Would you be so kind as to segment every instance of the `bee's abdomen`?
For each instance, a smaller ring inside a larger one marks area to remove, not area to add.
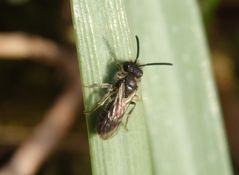
[[[97,132],[100,136],[101,138],[106,139],[112,136],[116,131],[117,130],[120,123],[120,122],[110,120],[110,119],[102,115],[101,117],[100,115],[97,125]]]
[[[98,120],[96,129],[98,134],[99,134],[102,139],[107,139],[115,134],[118,128],[121,121],[121,119],[119,118],[113,117],[111,115],[112,115],[113,107],[114,107],[112,103],[109,103],[103,111],[101,112]]]

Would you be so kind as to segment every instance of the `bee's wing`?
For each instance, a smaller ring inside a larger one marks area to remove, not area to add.
[[[125,112],[126,106],[124,105],[129,105],[123,103],[124,86],[123,82],[118,89],[118,92],[117,92],[115,97],[107,104],[105,108],[100,115],[99,118],[97,125],[97,131],[101,138],[106,139],[116,134],[119,128],[120,124]]]
[[[127,103],[124,108],[123,112],[121,114],[117,119],[115,117],[113,120],[109,117],[104,117],[108,114],[107,111],[104,111],[100,117],[98,122],[97,131],[101,138],[103,139],[107,139],[117,134],[118,131],[124,115],[128,108],[130,103]]]
[[[97,131],[101,138],[103,139],[107,139],[111,137],[116,134],[119,128],[121,122],[119,121],[113,121],[106,117],[101,117],[103,118],[99,119],[99,122],[97,127]]]

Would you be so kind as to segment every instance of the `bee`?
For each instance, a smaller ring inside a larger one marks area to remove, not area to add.
[[[136,37],[137,51],[136,57],[134,61],[128,61],[121,63],[115,58],[114,58],[117,65],[119,69],[116,74],[115,83],[111,84],[104,83],[100,85],[95,84],[90,87],[95,87],[106,88],[107,92],[97,104],[95,108],[90,111],[94,111],[101,106],[103,106],[103,108],[99,115],[96,125],[96,130],[99,136],[104,140],[109,138],[116,134],[118,130],[124,116],[126,115],[126,121],[125,126],[127,126],[128,120],[136,105],[138,84],[143,76],[143,72],[142,67],[148,66],[161,65],[167,65],[172,66],[172,63],[154,63],[138,64],[139,52],[139,40],[138,36],[134,36]]]

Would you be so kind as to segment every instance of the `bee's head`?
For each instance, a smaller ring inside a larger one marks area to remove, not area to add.
[[[126,72],[131,74],[137,78],[141,78],[143,74],[143,72],[138,65],[133,62],[124,62],[123,65],[123,70]]]
[[[143,71],[142,71],[137,63],[137,62],[139,55],[139,40],[137,36],[136,35],[137,50],[137,54],[135,60],[133,61],[124,62],[122,66],[123,71],[127,73],[132,75],[137,78],[141,78],[143,74]]]

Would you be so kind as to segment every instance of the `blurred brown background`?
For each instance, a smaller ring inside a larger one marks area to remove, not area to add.
[[[14,171],[35,173],[42,175],[54,174],[59,175],[91,174],[88,145],[85,122],[82,112],[82,104],[74,41],[74,35],[72,26],[69,1],[65,0],[0,0],[0,7],[0,124],[0,164],[4,172]],[[203,16],[211,53],[212,61],[224,116],[225,125],[235,174],[239,174],[239,80],[239,48],[239,0],[198,0]],[[26,167],[28,162],[33,168]],[[43,147],[32,146],[36,144]],[[29,152],[34,154],[30,156]]]

